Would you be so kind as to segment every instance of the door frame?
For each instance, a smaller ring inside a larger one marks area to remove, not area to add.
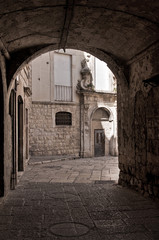
[[[104,138],[103,149],[103,155],[99,155],[101,156],[105,156],[105,136],[104,129],[94,129],[94,156],[97,157],[99,156],[97,155],[96,154],[95,147],[96,141],[95,143],[96,140],[95,135],[96,131],[100,131],[104,134]]]

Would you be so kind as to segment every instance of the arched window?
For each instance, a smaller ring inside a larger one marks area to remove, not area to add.
[[[98,108],[93,115],[93,119],[91,120],[102,121],[109,121],[110,114],[103,108]]]
[[[72,125],[72,114],[70,112],[66,112],[62,111],[63,112],[57,112],[55,118],[56,125]]]

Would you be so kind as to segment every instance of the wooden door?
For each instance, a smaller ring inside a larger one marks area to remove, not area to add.
[[[94,132],[94,155],[97,156],[104,156],[105,154],[105,137],[104,130],[102,129],[96,129]]]

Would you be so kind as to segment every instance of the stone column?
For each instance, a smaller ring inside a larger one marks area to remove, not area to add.
[[[80,154],[79,154],[82,159],[84,156],[84,98],[83,94],[79,92],[80,94]]]
[[[84,125],[84,157],[89,157],[90,155],[90,143],[89,138],[90,140],[89,135],[89,131],[90,125],[88,116],[89,104],[88,105],[85,101],[84,104],[84,117],[83,121]]]
[[[7,89],[6,72],[5,59],[0,50],[0,107],[1,111],[0,116],[0,196],[4,196],[5,194],[5,190],[6,192],[9,185],[9,182],[7,182],[6,165],[7,165],[5,161],[7,158],[7,146],[8,148],[7,141]]]

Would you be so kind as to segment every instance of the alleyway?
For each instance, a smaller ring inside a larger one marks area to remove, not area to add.
[[[30,164],[21,179],[16,190],[9,193],[5,202],[0,204],[0,240],[32,240],[37,239],[42,240],[74,240],[76,239],[83,240],[146,240],[159,239],[159,207],[152,200],[144,198],[139,194],[133,191],[121,187],[116,184],[118,177],[118,162],[117,158],[109,157],[101,157],[99,158],[87,159],[48,161],[43,164],[34,164]]]

